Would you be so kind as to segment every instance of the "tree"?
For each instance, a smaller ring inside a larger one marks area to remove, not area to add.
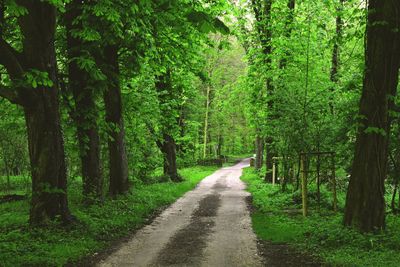
[[[72,116],[76,126],[80,153],[84,201],[89,203],[94,199],[99,199],[102,195],[102,187],[103,183],[101,170],[100,155],[100,140],[98,131],[97,118],[98,112],[95,101],[96,78],[92,76],[97,72],[91,68],[87,69],[87,65],[80,63],[91,59],[86,58],[91,56],[91,48],[87,41],[84,41],[84,30],[83,21],[85,17],[83,10],[85,5],[80,0],[74,0],[67,4],[65,17],[68,60],[68,88],[72,93],[75,104]]]
[[[393,99],[396,93],[400,63],[400,19],[398,15],[400,11],[400,2],[392,0],[370,0],[368,8],[368,22],[366,32],[366,45],[365,52],[366,64],[362,94],[360,102],[359,117],[360,124],[358,130],[355,149],[354,159],[352,167],[350,181],[347,194],[344,221],[344,225],[354,227],[364,232],[369,232],[385,227],[385,216],[384,183],[387,173],[388,149],[388,142],[391,122],[389,111],[393,109]]]
[[[60,119],[56,57],[54,44],[56,25],[56,7],[48,2],[25,0],[19,0],[16,14],[8,14],[18,16],[18,24],[22,34],[22,51],[15,50],[4,38],[6,33],[5,22],[5,17],[7,5],[2,5],[0,12],[1,16],[0,49],[0,64],[6,69],[11,80],[11,84],[6,88],[2,85],[0,91],[1,96],[23,107],[26,121],[32,181],[32,197],[30,213],[30,224],[35,225],[46,224],[49,220],[53,220],[58,216],[65,222],[69,222],[73,219],[68,208],[67,193],[67,179],[63,138]]]
[[[333,83],[337,83],[338,79],[337,74],[338,76],[338,71],[340,64],[340,47],[343,36],[343,24],[342,15],[344,3],[345,0],[339,0],[338,6],[336,9],[338,14],[336,16],[336,34],[334,40],[334,44],[332,54],[332,65],[331,69],[330,78]],[[332,114],[334,110],[334,108],[333,103],[330,103],[331,109]],[[332,91],[334,91],[333,88]]]
[[[125,133],[122,109],[122,103],[120,81],[120,72],[118,56],[118,45],[110,45],[105,47],[103,60],[107,69],[106,74],[108,82],[108,85],[104,93],[104,99],[106,110],[106,121],[109,126],[109,136],[108,140],[110,176],[110,186],[109,190],[111,195],[115,195],[124,193],[129,189],[128,176],[128,163],[125,145]]]
[[[272,4],[272,0],[264,1],[253,0],[252,5],[257,23],[256,26],[258,32],[264,59],[265,70],[269,73],[266,73],[265,90],[268,98],[267,103],[268,112],[272,112],[273,107],[273,103],[272,96],[274,89],[272,82],[271,65],[272,61],[271,57],[272,49],[272,45],[271,41],[272,35],[272,27],[271,18]],[[273,150],[273,137],[270,133],[265,136],[265,146],[266,154],[265,158],[266,162],[266,169],[265,180],[271,182],[272,180],[272,174],[273,158],[275,154]],[[256,142],[257,146],[257,158],[256,162],[262,161],[262,151],[264,143],[261,136],[257,136]],[[271,116],[269,116],[269,120],[272,120]]]

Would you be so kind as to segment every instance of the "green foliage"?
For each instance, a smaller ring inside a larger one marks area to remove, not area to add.
[[[68,228],[60,228],[57,222],[44,229],[32,229],[27,226],[28,214],[28,201],[20,201],[0,204],[0,261],[3,266],[62,266],[68,263],[75,263],[82,258],[107,247],[111,242],[126,235],[146,223],[146,219],[159,209],[172,203],[186,192],[194,188],[199,181],[214,171],[216,167],[194,167],[180,170],[180,174],[185,178],[184,182],[178,184],[170,182],[166,183],[156,183],[148,185],[137,183],[131,192],[114,200],[108,199],[103,203],[86,207],[81,204],[81,181],[75,181],[69,187],[72,210],[80,222]]]
[[[49,77],[48,73],[33,69],[25,73],[25,75],[26,83],[34,88],[38,88],[36,87],[41,86],[51,87],[53,86],[53,82]]]
[[[333,213],[323,207],[319,212],[313,211],[310,216],[305,218],[298,212],[289,212],[300,207],[294,203],[292,192],[283,193],[276,187],[262,182],[258,174],[254,170],[247,168],[241,178],[248,186],[248,191],[253,195],[253,204],[257,210],[252,215],[252,222],[254,231],[261,239],[271,241],[275,243],[287,243],[299,250],[322,258],[327,264],[335,266],[397,266],[400,258],[397,252],[400,247],[400,231],[398,217],[390,215],[387,219],[387,230],[378,234],[362,234],[354,230],[344,228],[341,224],[343,213]]]

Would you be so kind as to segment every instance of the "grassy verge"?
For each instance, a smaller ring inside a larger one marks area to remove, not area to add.
[[[253,229],[259,238],[277,243],[287,243],[298,249],[322,258],[327,264],[335,266],[372,266],[377,267],[382,266],[389,267],[400,266],[400,218],[391,215],[387,215],[387,228],[384,232],[375,235],[369,234],[364,235],[349,229],[342,227],[341,223],[343,214],[340,212],[336,214],[329,210],[329,195],[327,191],[322,192],[321,208],[319,212],[315,210],[308,218],[303,218],[300,214],[289,212],[299,208],[299,192],[282,193],[279,186],[274,186],[264,183],[257,173],[252,168],[246,168],[241,179],[248,184],[248,191],[253,195],[253,203],[256,209],[252,216]],[[315,206],[311,199],[311,207]]]
[[[71,263],[105,248],[113,241],[128,234],[133,230],[143,225],[148,217],[158,209],[172,203],[186,192],[194,188],[198,182],[215,171],[218,167],[193,167],[180,170],[180,174],[185,178],[184,182],[176,184],[172,183],[137,184],[128,195],[112,200],[108,199],[101,205],[96,205],[89,207],[80,206],[81,192],[81,183],[75,182],[70,185],[69,191],[70,203],[72,212],[79,219],[79,223],[68,229],[60,228],[57,224],[51,225],[45,229],[32,229],[27,226],[29,206],[28,201],[20,201],[0,204],[0,266],[61,266],[67,263]]]

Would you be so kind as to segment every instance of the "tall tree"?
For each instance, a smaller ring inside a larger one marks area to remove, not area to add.
[[[94,199],[98,199],[102,194],[102,179],[100,157],[100,140],[98,131],[97,118],[98,113],[95,101],[95,90],[96,80],[90,76],[92,75],[91,69],[86,69],[80,66],[79,62],[86,60],[86,56],[90,56],[90,49],[89,44],[85,43],[81,35],[84,30],[83,25],[84,14],[83,13],[84,6],[82,1],[78,0],[73,0],[67,6],[67,10],[65,18],[67,40],[68,62],[68,83],[69,91],[71,91],[75,102],[75,108],[73,112],[73,119],[76,125],[81,163],[84,201],[88,203]]]
[[[294,0],[288,0],[287,7],[288,12],[285,23],[285,31],[284,35],[288,42],[290,38],[293,28],[293,24],[295,16],[295,11],[296,1]],[[286,67],[288,58],[290,54],[290,52],[286,49],[288,48],[284,48],[285,53],[284,54],[280,60],[279,64],[279,68],[282,69]]]
[[[272,69],[271,66],[272,61],[271,57],[272,47],[271,41],[272,37],[272,27],[271,18],[272,4],[272,0],[261,1],[259,0],[252,0],[252,5],[254,13],[256,20],[256,27],[258,32],[264,59],[264,63],[267,73],[265,74],[266,78],[265,85],[265,90],[267,94],[267,106],[269,114],[272,114],[273,104],[272,96],[274,90],[272,82],[271,73],[270,73]],[[271,133],[268,133],[265,137],[265,146],[266,154],[265,158],[266,164],[266,168],[265,181],[272,181],[272,172],[274,152],[273,149],[273,137]],[[263,142],[257,141],[256,143],[259,147]],[[259,153],[261,159],[262,161],[262,155],[263,154]],[[270,115],[268,119],[272,119]],[[257,151],[261,150],[257,147]]]
[[[332,54],[332,64],[331,69],[330,78],[333,83],[337,83],[338,79],[338,77],[337,77],[340,64],[340,47],[342,39],[343,33],[343,24],[342,15],[344,7],[344,1],[346,0],[339,0],[338,7],[337,5],[336,12],[337,12],[336,19],[336,33],[335,33],[333,49]],[[334,106],[331,100],[330,106],[332,114],[334,110]],[[332,92],[334,92],[333,90],[332,88]]]
[[[385,224],[385,216],[384,183],[387,173],[388,149],[388,139],[391,121],[388,114],[393,105],[393,98],[397,90],[400,61],[400,2],[396,0],[370,0],[368,8],[368,22],[366,32],[366,45],[365,54],[366,64],[362,94],[360,102],[359,116],[360,124],[357,135],[354,159],[352,167],[350,181],[347,194],[344,221],[345,225],[354,227],[366,232],[384,228]]]
[[[125,133],[122,109],[122,100],[120,78],[120,71],[118,53],[119,49],[118,45],[109,45],[104,48],[104,53],[103,58],[106,70],[105,72],[108,81],[108,85],[104,92],[104,99],[106,111],[106,121],[109,126],[109,136],[108,141],[109,157],[110,179],[110,185],[109,190],[111,195],[115,195],[124,193],[129,189],[128,176],[128,163],[125,144]]]
[[[98,36],[102,36],[97,40],[100,48],[93,52],[102,72],[106,76],[103,94],[103,98],[105,106],[105,118],[107,125],[108,140],[109,180],[109,193],[113,196],[127,192],[129,188],[129,171],[125,140],[125,130],[123,112],[121,86],[121,66],[120,51],[126,47],[125,41],[127,42],[132,41],[132,32],[139,29],[136,23],[136,19],[131,18],[140,15],[136,12],[142,8],[137,5],[139,1],[127,1],[117,0],[113,1],[97,1],[92,6],[93,17],[99,20],[91,20],[91,27],[96,30]],[[147,9],[142,12],[148,12]]]
[[[172,181],[177,182],[181,181],[182,179],[178,172],[176,160],[176,141],[174,137],[174,132],[176,129],[177,121],[176,122],[173,121],[177,119],[177,116],[173,114],[180,108],[176,106],[177,102],[173,100],[179,95],[175,91],[176,88],[173,87],[171,78],[171,70],[168,70],[166,73],[157,78],[156,83],[156,88],[158,93],[160,105],[160,109],[164,115],[164,117],[161,123],[162,131],[162,140],[158,141],[158,145],[163,155],[163,159],[164,161],[163,165],[164,175],[170,178]]]
[[[19,6],[18,22],[22,35],[22,48],[21,53],[13,48],[4,38],[4,21],[2,21],[2,29],[0,39],[0,64],[5,67],[12,81],[10,88],[1,87],[0,95],[15,103],[22,105],[24,111],[27,129],[32,181],[32,197],[30,213],[30,224],[35,225],[46,224],[49,220],[53,220],[59,215],[64,222],[69,222],[73,219],[68,208],[67,193],[67,179],[63,138],[60,119],[56,57],[54,44],[56,24],[56,7],[48,2],[28,0],[21,0],[16,2]],[[4,4],[0,13],[4,19]]]

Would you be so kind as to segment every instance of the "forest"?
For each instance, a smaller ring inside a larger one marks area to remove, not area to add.
[[[281,258],[306,259],[303,266],[398,266],[400,259],[400,101],[398,96],[400,60],[400,0],[201,0],[0,0],[0,266],[98,266],[98,255],[105,255],[110,247],[148,224],[170,205],[196,188],[202,180],[218,170],[233,168],[242,160],[251,158],[241,177],[252,197],[249,214],[256,238],[276,254],[272,266],[286,266]],[[283,243],[293,254],[286,255],[282,248]]]

